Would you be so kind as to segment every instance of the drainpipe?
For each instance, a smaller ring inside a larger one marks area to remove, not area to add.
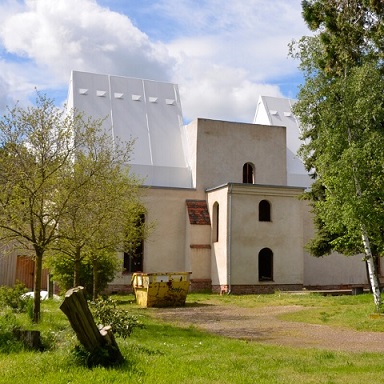
[[[228,230],[227,243],[227,278],[228,290],[227,295],[231,294],[231,253],[232,231],[232,191],[233,185],[231,184],[233,183],[229,184],[228,197],[228,217],[227,226]]]

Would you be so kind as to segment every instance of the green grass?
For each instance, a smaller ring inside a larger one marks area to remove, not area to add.
[[[41,330],[44,341],[52,347],[44,352],[19,351],[0,354],[0,383],[56,384],[115,383],[184,383],[188,384],[265,383],[314,383],[318,384],[345,383],[384,383],[384,355],[377,353],[341,353],[332,351],[271,346],[211,335],[192,327],[178,327],[154,319],[151,314],[156,311],[139,308],[134,304],[130,304],[132,297],[118,296],[120,306],[135,314],[139,314],[145,324],[145,329],[135,329],[130,339],[116,339],[127,362],[122,367],[110,369],[100,368],[88,369],[80,364],[72,350],[77,342],[65,317],[58,309],[60,302],[43,302],[42,322],[37,328]],[[328,297],[309,295],[288,295],[284,294],[239,296],[225,296],[189,294],[186,305],[216,304],[245,307],[295,305],[304,307],[298,313],[283,316],[300,321],[384,332],[384,320],[370,318],[374,307],[371,295]],[[18,315],[18,321],[31,328],[26,316]]]
[[[384,332],[384,317],[374,318],[375,312],[375,308],[371,294],[366,294],[354,296],[350,295],[330,296],[324,296],[315,293],[307,294],[295,294],[277,293],[272,295],[219,296],[211,295],[207,296],[196,294],[189,294],[188,301],[188,305],[209,304],[215,305],[215,304],[253,308],[257,307],[272,306],[298,306],[303,308],[291,313],[280,315],[279,318],[290,321],[294,321],[313,324],[325,324],[333,326],[338,326],[361,331],[371,331]]]

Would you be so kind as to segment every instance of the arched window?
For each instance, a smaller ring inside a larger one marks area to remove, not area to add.
[[[271,207],[270,203],[266,200],[261,200],[259,204],[259,221],[263,221],[267,222],[271,221]]]
[[[273,279],[273,252],[268,248],[264,248],[259,252],[258,259],[258,265],[259,281],[272,281]]]
[[[247,183],[252,184],[254,183],[254,168],[253,164],[249,163],[245,163],[243,166],[243,183]]]
[[[218,242],[219,240],[219,205],[216,201],[213,206],[213,214],[212,219],[213,217],[212,223],[213,227],[212,228],[212,241],[214,242]]]

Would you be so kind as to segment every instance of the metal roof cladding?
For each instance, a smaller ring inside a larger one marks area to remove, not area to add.
[[[191,188],[191,173],[186,152],[186,134],[183,128],[183,118],[178,86],[174,84],[141,79],[73,71],[71,77],[68,99],[68,108],[74,108],[94,118],[105,118],[104,129],[124,141],[135,139],[134,149],[130,166],[135,174],[145,179],[143,184],[157,186]]]

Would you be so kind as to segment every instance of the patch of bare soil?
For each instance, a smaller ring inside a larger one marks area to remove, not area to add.
[[[265,307],[259,308],[243,308],[215,305],[203,305],[199,306],[190,306],[174,308],[151,308],[151,314],[167,322],[183,326],[193,325],[200,329],[216,334],[228,337],[276,345],[306,348],[315,348],[340,351],[363,352],[384,352],[384,333],[376,332],[362,332],[324,325],[307,324],[282,320],[277,317],[285,313],[301,310],[300,306]]]

